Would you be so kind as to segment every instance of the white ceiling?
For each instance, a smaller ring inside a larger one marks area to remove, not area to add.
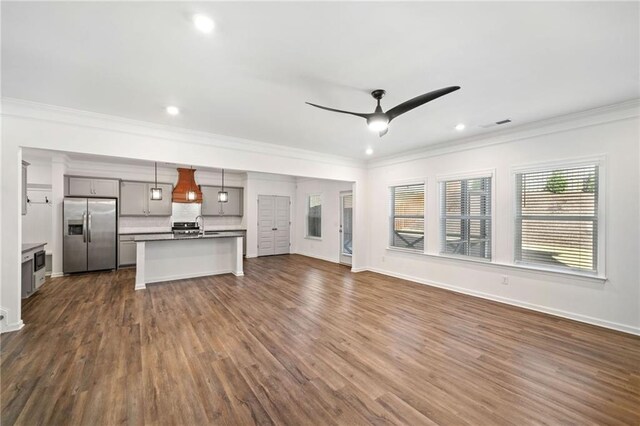
[[[365,158],[364,149],[371,145],[378,157],[489,131],[478,126],[510,117],[514,125],[640,97],[639,66],[639,2],[578,2],[368,3],[305,3],[65,2],[2,2],[2,93],[6,96],[357,158]],[[341,109],[370,113],[375,105],[368,92],[379,87],[388,90],[382,104],[385,110],[424,92],[451,85],[459,85],[463,88],[394,120],[388,135],[381,139],[367,129],[364,119],[319,110],[303,104],[308,101]],[[217,24],[212,34],[197,33],[189,18],[196,12],[209,14]],[[172,118],[163,111],[166,105],[179,105],[182,115]],[[468,125],[462,134],[453,129],[459,121]]]

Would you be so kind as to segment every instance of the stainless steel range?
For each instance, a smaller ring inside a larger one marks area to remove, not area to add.
[[[172,225],[172,232],[176,235],[184,235],[186,236],[197,235],[201,232],[197,222],[174,222]]]

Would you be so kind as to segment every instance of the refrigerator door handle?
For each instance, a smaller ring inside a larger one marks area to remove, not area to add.
[[[83,242],[87,243],[87,216],[86,212],[84,213],[83,214],[83,232],[82,230],[83,238]]]
[[[91,240],[91,214],[88,214],[88,241],[90,244]]]

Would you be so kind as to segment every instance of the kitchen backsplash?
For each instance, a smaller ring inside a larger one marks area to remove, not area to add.
[[[201,203],[172,203],[172,222],[190,222],[194,221],[197,216],[201,214]]]
[[[201,212],[201,204],[195,203],[172,203],[172,217],[150,217],[124,216],[119,218],[119,233],[152,232],[171,232],[171,227],[173,222],[192,222]],[[215,230],[244,228],[242,222],[243,217],[205,217],[205,230]]]

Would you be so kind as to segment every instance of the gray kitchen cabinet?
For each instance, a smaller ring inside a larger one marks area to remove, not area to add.
[[[229,197],[228,202],[222,204],[222,210],[224,215],[229,216],[243,216],[243,188],[230,187],[225,189],[228,191]]]
[[[145,216],[147,212],[146,192],[147,184],[143,182],[138,182],[122,181],[120,184],[120,216]]]
[[[169,184],[164,184],[158,183],[158,187],[162,189],[162,200],[153,200],[150,198],[151,194],[151,190],[155,185],[152,183],[148,183],[146,192],[148,199],[148,211],[150,216],[172,216],[172,199],[173,185]]]
[[[215,186],[201,186],[203,197],[202,209],[201,211],[203,216],[243,216],[243,188],[237,187],[225,187],[225,189],[229,195],[229,199],[227,203],[222,203],[218,202],[218,193],[221,189],[221,187]]]
[[[106,179],[96,178],[76,177],[72,176],[68,178],[67,195],[72,196],[100,197],[118,198],[119,181],[115,179]]]
[[[136,265],[136,250],[137,249],[135,241],[129,241],[120,239],[119,246],[119,266]]]
[[[119,190],[119,181],[111,179],[92,179],[92,183],[94,192],[94,196],[107,197],[112,197],[117,198]]]
[[[154,187],[154,183],[131,181],[122,181],[120,185],[120,216],[171,216],[172,212],[172,205],[171,201],[173,188],[172,184],[157,184],[162,190],[163,200],[151,200],[151,188]]]
[[[27,168],[30,164],[28,162],[22,161],[22,205],[21,214],[26,216],[27,212],[27,204],[28,206],[27,199],[28,199],[27,194]]]

